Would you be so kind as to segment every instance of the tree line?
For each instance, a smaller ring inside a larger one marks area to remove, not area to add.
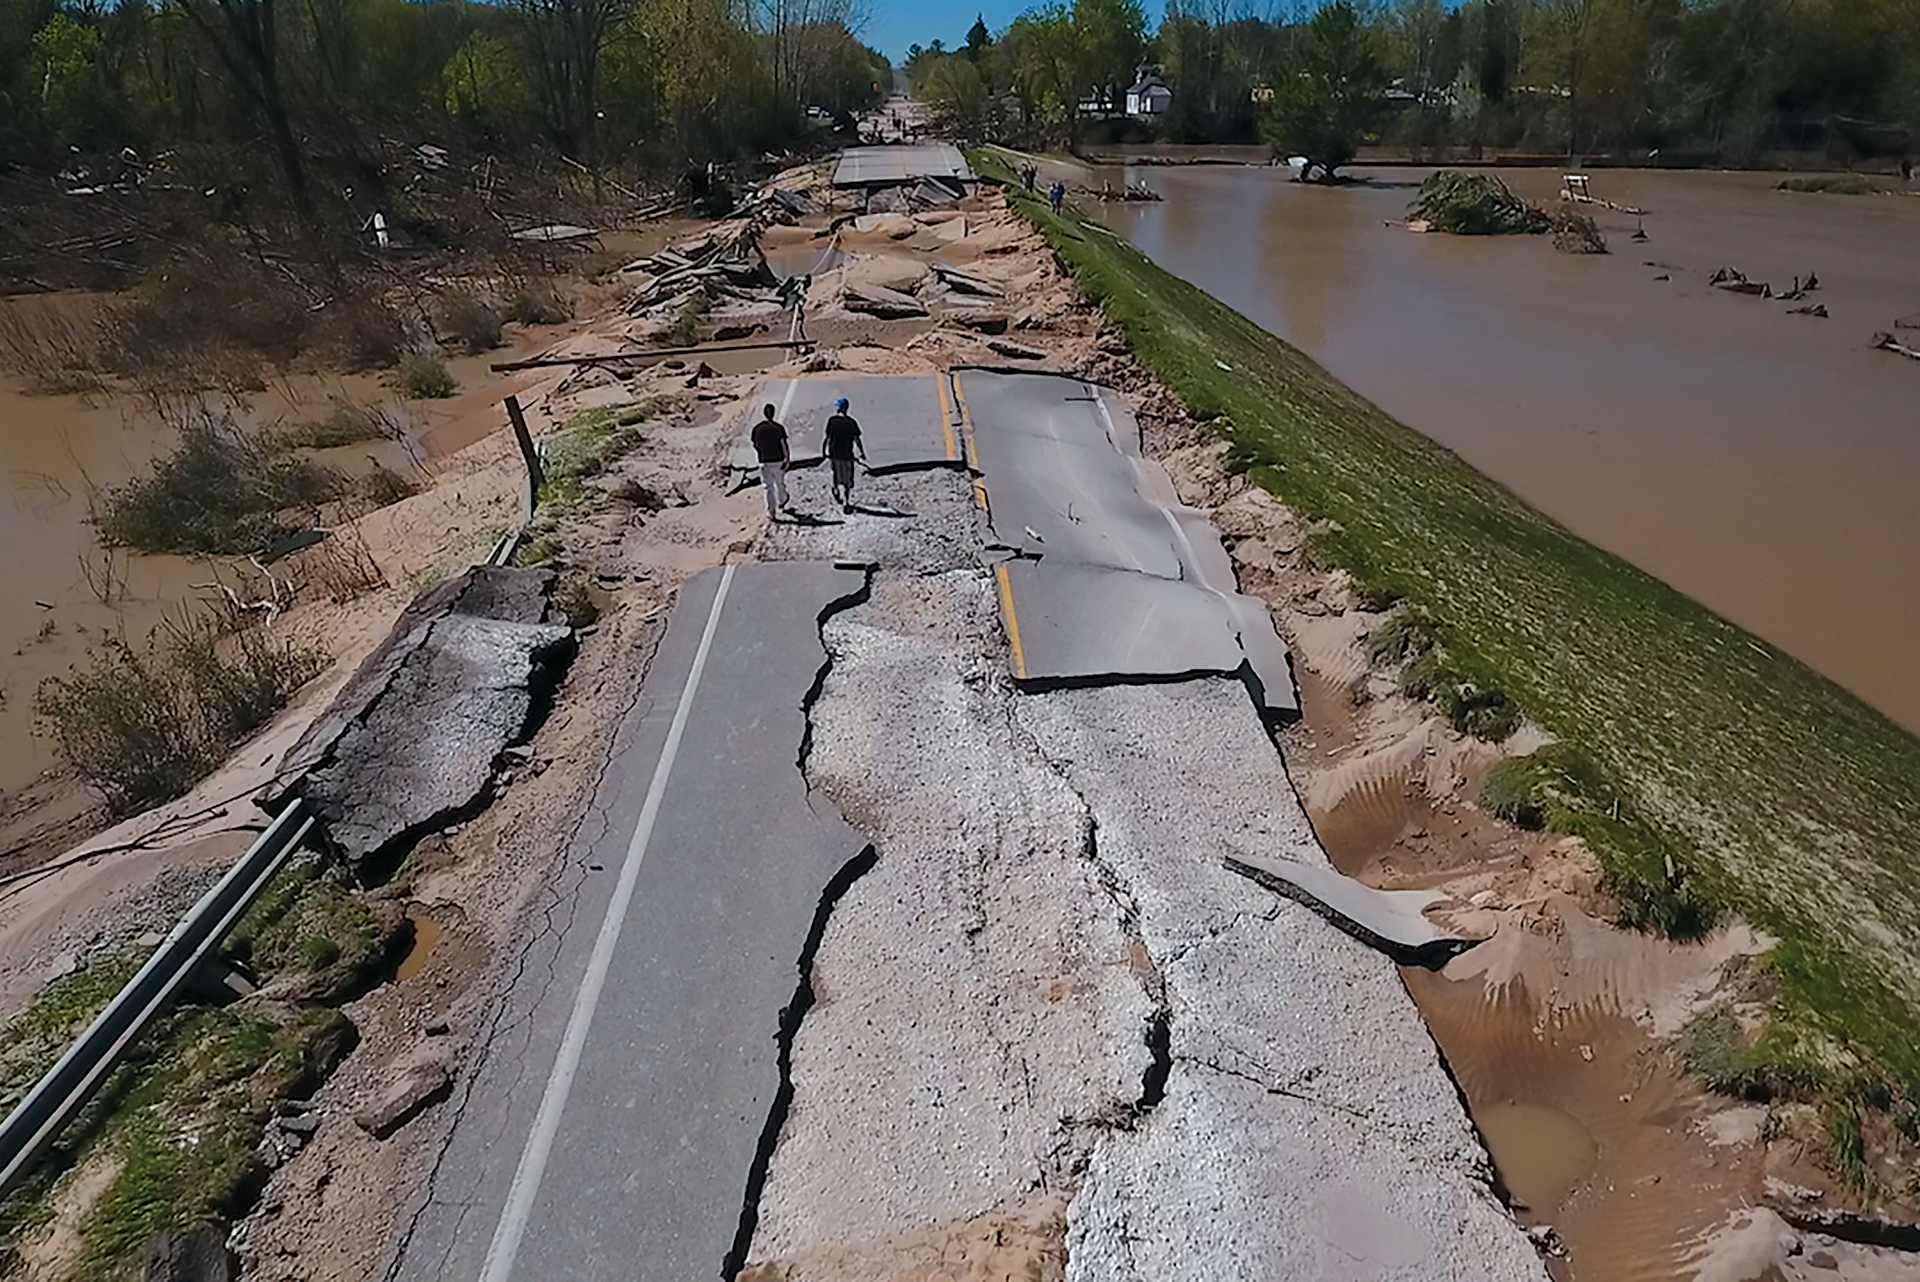
[[[428,144],[437,156],[560,156],[589,172],[641,174],[781,149],[877,100],[892,78],[886,58],[861,44],[851,30],[851,0],[138,0],[0,0],[0,185],[21,194],[38,178],[64,173],[65,181],[123,186],[163,163],[174,186],[225,191],[224,200],[273,205],[309,225],[339,220],[341,193],[399,201],[394,155]]]
[[[1143,133],[1171,142],[1270,142],[1279,148],[1341,151],[1330,135],[1422,154],[1446,147],[1563,154],[1661,149],[1741,164],[1775,151],[1824,149],[1850,156],[1897,156],[1907,150],[1906,122],[1920,121],[1920,5],[1911,0],[1470,0],[1455,7],[1438,0],[1296,4],[1285,14],[1246,8],[1246,0],[1170,0],[1156,32],[1135,0],[1074,0],[1033,9],[995,37],[980,23],[952,50],[939,41],[908,51],[912,85],[961,134],[1049,145]],[[1120,93],[1148,65],[1173,89],[1170,109],[1149,125],[1118,120]]]

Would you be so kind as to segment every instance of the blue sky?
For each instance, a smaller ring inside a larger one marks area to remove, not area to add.
[[[948,49],[962,44],[977,15],[983,17],[988,27],[997,34],[1024,11],[1037,6],[1040,0],[867,0],[866,21],[860,35],[862,40],[897,62],[904,60],[907,48],[914,43],[925,45],[940,38]],[[1145,0],[1149,33],[1157,27],[1164,0]]]

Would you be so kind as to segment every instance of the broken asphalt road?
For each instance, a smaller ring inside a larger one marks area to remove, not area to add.
[[[732,566],[697,577],[681,597],[569,861],[577,881],[521,958],[492,1033],[461,1084],[464,1103],[390,1274],[406,1278],[633,1279],[670,1282],[716,1276],[743,1248],[784,1100],[786,1042],[810,1000],[805,977],[831,902],[873,859],[862,838],[805,785],[807,704],[822,678],[821,620],[865,596],[867,574],[827,564]]]
[[[1264,606],[1241,595],[1218,535],[1201,513],[1182,505],[1164,468],[1140,456],[1138,422],[1115,392],[1064,376],[968,370],[955,375],[968,459],[983,478],[981,490],[994,543],[1015,557],[999,570],[1001,603],[1015,677],[1030,689],[1233,673],[1244,678],[1263,715],[1277,719],[1297,718],[1300,709],[1289,660]]]

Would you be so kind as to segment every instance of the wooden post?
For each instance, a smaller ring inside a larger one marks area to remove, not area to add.
[[[539,455],[525,422],[522,410],[516,396],[510,395],[505,398],[505,404],[515,436],[527,468],[529,480],[529,514],[537,506],[538,496],[544,484],[544,474]]]

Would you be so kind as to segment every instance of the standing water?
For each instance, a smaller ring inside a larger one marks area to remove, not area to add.
[[[1790,194],[1766,174],[1595,171],[1594,196],[1646,209],[1646,243],[1634,242],[1635,218],[1600,212],[1612,253],[1593,257],[1557,253],[1548,238],[1411,235],[1400,224],[1426,170],[1353,170],[1363,183],[1334,189],[1291,183],[1284,168],[1138,166],[1125,176],[1159,190],[1164,202],[1106,207],[1105,215],[1150,257],[1282,336],[1397,418],[1450,448],[1545,512],[1819,669],[1910,729],[1920,730],[1920,665],[1911,661],[1920,618],[1920,363],[1870,348],[1871,337],[1920,305],[1920,197]],[[1708,281],[1723,266],[1786,291],[1795,277],[1817,274],[1830,320],[1790,314],[1793,304],[1727,293]],[[1502,171],[1526,198],[1545,203],[1558,194],[1558,171]]]

